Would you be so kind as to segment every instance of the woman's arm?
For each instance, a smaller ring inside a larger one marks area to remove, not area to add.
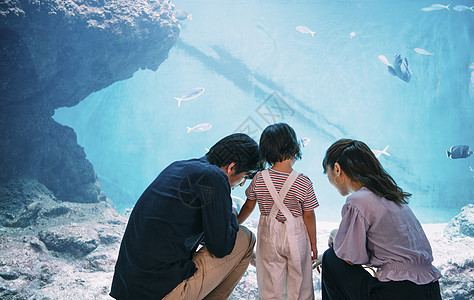
[[[246,201],[242,207],[237,217],[237,218],[239,225],[243,223],[248,217],[251,214],[255,207],[257,201],[256,200],[252,200],[246,199]]]
[[[315,215],[314,210],[311,210],[307,211],[303,211],[303,220],[309,235],[312,253],[312,259],[316,259],[318,255],[316,243],[317,242],[316,233],[316,219]]]

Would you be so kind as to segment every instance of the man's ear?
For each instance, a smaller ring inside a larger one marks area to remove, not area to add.
[[[234,162],[229,163],[226,167],[225,165],[224,170],[228,176],[232,175],[235,172],[236,168],[236,163]]]

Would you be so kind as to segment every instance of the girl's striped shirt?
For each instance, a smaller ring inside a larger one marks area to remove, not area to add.
[[[303,212],[312,210],[319,206],[316,196],[313,189],[313,185],[310,179],[304,174],[300,173],[286,195],[283,201],[286,206],[295,217],[302,216]],[[273,200],[265,184],[261,172],[258,172],[247,189],[245,193],[248,200],[257,201],[258,203],[261,214],[268,216],[273,206]],[[290,173],[276,171],[270,168],[269,170],[269,174],[277,192],[279,192]],[[279,210],[276,219],[283,223],[286,219],[282,213]]]

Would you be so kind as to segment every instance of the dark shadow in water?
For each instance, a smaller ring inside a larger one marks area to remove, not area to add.
[[[284,98],[290,100],[294,110],[298,114],[298,118],[303,121],[311,124],[318,129],[319,133],[330,141],[332,141],[342,136],[347,135],[345,130],[339,126],[330,122],[326,117],[315,111],[301,100],[297,99],[289,93],[282,89],[273,81],[263,76],[251,72],[245,64],[239,59],[234,57],[227,51],[221,47],[215,45],[210,47],[219,55],[219,59],[207,55],[199,50],[195,47],[180,40],[174,46],[185,51],[191,56],[202,62],[205,66],[226,78],[242,90],[251,95],[256,99],[263,101],[274,91]],[[258,86],[266,87],[267,91],[264,90]],[[306,116],[310,115],[311,119]]]
[[[241,60],[235,57],[225,49],[216,45],[210,47],[218,54],[219,59],[207,55],[195,47],[179,39],[174,46],[185,51],[188,55],[197,59],[207,67],[230,81],[243,91],[252,96],[258,101],[264,102],[273,91],[277,92],[281,97],[290,101],[291,105],[297,116],[303,123],[309,123],[317,129],[319,134],[330,142],[349,135],[344,128],[331,122],[323,115],[319,113],[309,106],[304,101],[297,99],[290,93],[282,89],[273,81],[261,75],[253,73]],[[402,182],[402,186],[409,186],[417,192],[427,193],[429,190],[429,186],[423,183],[407,168],[402,164],[394,164],[390,167],[397,170],[397,172],[403,174],[399,181]],[[412,178],[412,180],[405,180],[405,178]],[[263,86],[266,90],[262,89]]]

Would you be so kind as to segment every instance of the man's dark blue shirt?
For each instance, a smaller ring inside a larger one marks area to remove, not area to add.
[[[201,158],[174,162],[161,172],[151,185],[146,189],[137,202],[131,214],[123,237],[112,283],[111,296],[118,299],[161,299],[170,292],[180,283],[194,274],[197,269],[191,258],[202,240],[210,252],[217,257],[223,257],[231,253],[234,247],[237,232],[239,228],[236,217],[232,212],[232,203],[228,178],[223,170],[209,162],[205,156]]]

